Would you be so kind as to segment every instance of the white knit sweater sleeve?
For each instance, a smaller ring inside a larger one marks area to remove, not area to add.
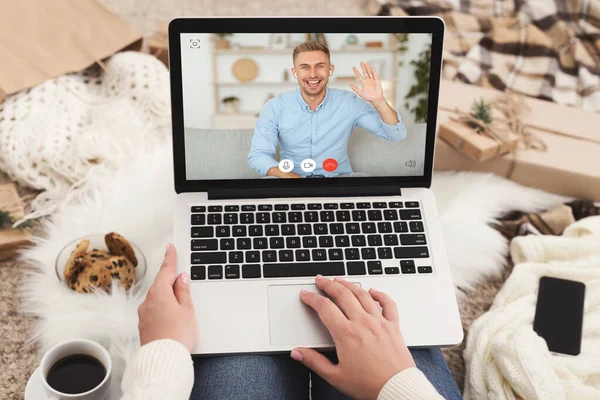
[[[410,367],[398,373],[388,380],[378,395],[377,400],[399,400],[403,399],[420,400],[434,400],[439,399],[443,400],[443,398],[437,391],[422,372],[414,367]]]
[[[151,342],[141,347],[126,367],[121,386],[123,393],[121,400],[189,400],[194,381],[194,372],[193,363],[189,351],[179,342],[168,339],[164,339]]]

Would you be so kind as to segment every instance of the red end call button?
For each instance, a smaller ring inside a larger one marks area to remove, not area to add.
[[[329,158],[325,160],[324,161],[322,165],[324,170],[328,172],[332,172],[336,170],[338,166],[338,162],[334,159],[333,158]]]

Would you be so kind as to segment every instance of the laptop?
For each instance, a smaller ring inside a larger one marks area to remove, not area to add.
[[[408,347],[455,346],[463,340],[463,332],[434,196],[429,188],[432,177],[444,28],[443,20],[431,17],[242,18],[180,18],[169,24],[169,41],[175,190],[174,243],[178,251],[177,271],[191,274],[190,288],[199,324],[199,341],[192,353],[198,355],[256,352],[284,352],[300,346],[322,349],[332,348],[335,344],[316,313],[300,301],[300,290],[319,291],[314,282],[317,274],[332,278],[337,275],[367,290],[372,287],[389,294],[397,303],[401,331]]]

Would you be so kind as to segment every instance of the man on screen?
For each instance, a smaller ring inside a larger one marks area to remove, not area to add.
[[[255,128],[248,160],[250,167],[262,175],[283,178],[297,178],[311,176],[357,176],[352,170],[347,152],[347,144],[354,126],[361,127],[381,138],[395,142],[406,138],[406,129],[398,114],[387,102],[383,95],[383,90],[375,69],[361,61],[362,75],[354,66],[353,70],[362,87],[350,86],[356,94],[349,91],[327,87],[328,80],[333,75],[334,65],[330,64],[330,53],[328,48],[315,41],[309,41],[299,45],[294,49],[292,74],[297,79],[299,86],[295,91],[283,93],[267,102],[261,112]],[[294,170],[286,172],[279,168],[279,162],[274,159],[278,141],[280,145],[280,160],[292,160]],[[302,161],[307,159],[314,160],[314,170],[307,172],[301,168]],[[331,158],[336,162],[332,169]],[[323,163],[328,160],[325,170]]]

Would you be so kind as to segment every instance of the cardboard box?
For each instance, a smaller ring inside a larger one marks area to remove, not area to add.
[[[169,66],[168,51],[168,23],[164,24],[155,32],[148,45],[149,53],[156,57],[168,67]]]
[[[457,170],[491,172],[510,179],[521,184],[558,194],[585,199],[600,201],[600,114],[532,98],[526,98],[526,104],[532,111],[523,118],[533,133],[545,142],[548,148],[545,152],[519,149],[515,154],[508,154],[485,162],[479,163],[468,158],[439,138],[436,142],[435,167],[438,170]],[[453,114],[449,111],[457,107],[463,111],[468,112],[474,99],[482,98],[489,101],[498,96],[500,92],[471,85],[447,81],[441,81],[438,120],[439,125],[448,121]]]
[[[20,248],[27,245],[31,244],[31,233],[27,230],[8,228],[0,230],[0,261],[10,259],[17,255]],[[0,210],[7,212],[16,220],[23,218],[24,214],[24,210],[23,205],[18,194],[14,183],[0,184]]]
[[[126,23],[93,0],[55,0],[49,1],[29,0],[3,1],[0,16],[0,60],[0,103],[8,95],[30,88],[47,80],[68,73],[82,70],[107,57],[121,50],[140,50],[143,38]]]

